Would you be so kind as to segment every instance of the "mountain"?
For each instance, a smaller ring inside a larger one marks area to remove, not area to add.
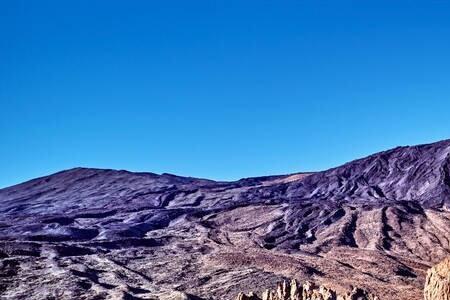
[[[296,279],[301,282],[310,281],[343,294],[357,286],[382,299],[422,299],[422,290],[427,269],[450,253],[450,140],[431,144],[397,148],[369,156],[326,171],[242,179],[234,182],[222,182],[164,174],[140,173],[112,170],[77,168],[61,172],[0,190],[0,292],[5,299],[167,299],[178,293],[194,299],[234,299],[241,291],[258,293],[284,279]]]

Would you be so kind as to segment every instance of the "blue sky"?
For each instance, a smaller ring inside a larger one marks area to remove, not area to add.
[[[400,145],[429,142],[450,137],[450,1],[183,1],[82,1],[1,1],[0,9],[0,187],[76,166],[125,169],[140,171],[165,172],[216,179],[229,180],[243,177],[325,169],[374,152]]]

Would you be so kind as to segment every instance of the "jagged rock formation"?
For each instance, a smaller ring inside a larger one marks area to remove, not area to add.
[[[169,293],[161,295],[159,297],[160,300],[204,300],[200,298],[199,297],[182,292],[176,291],[174,291]]]
[[[379,298],[368,293],[368,292],[358,288],[353,288],[351,291],[344,294],[338,294],[333,290],[322,286],[317,286],[309,282],[306,282],[302,285],[298,283],[294,278],[290,282],[285,280],[277,284],[277,288],[273,290],[268,289],[263,292],[261,297],[257,296],[255,293],[251,292],[247,295],[241,291],[236,298],[236,300],[378,300]]]
[[[427,268],[450,254],[450,140],[432,144],[397,148],[354,161],[333,169],[311,174],[304,173],[243,179],[235,182],[220,182],[165,174],[135,173],[124,171],[76,168],[0,190],[0,293],[4,299],[161,299],[178,291],[182,298],[192,294],[205,299],[231,299],[249,286],[259,296],[268,287],[285,278],[297,278],[303,282],[311,281],[342,294],[352,286],[357,286],[383,299],[398,300],[420,300]]]
[[[447,258],[435,266],[428,270],[426,279],[425,283],[424,294],[424,300],[450,300],[450,258]]]

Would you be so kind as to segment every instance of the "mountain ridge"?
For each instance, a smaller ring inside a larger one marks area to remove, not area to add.
[[[325,172],[333,170],[349,164],[353,163],[369,158],[373,156],[379,155],[401,149],[421,147],[442,144],[450,146],[450,139],[446,139],[436,142],[432,142],[415,145],[398,146],[391,149],[385,150],[361,157],[337,166],[333,167],[323,170],[307,171],[303,171],[291,173],[283,174],[266,175],[253,177],[244,177],[234,180],[219,180],[207,178],[186,176],[170,173],[164,172],[159,174],[157,173],[146,171],[132,171],[124,169],[103,168],[93,167],[87,167],[77,166],[62,170],[52,173],[27,180],[14,184],[0,188],[0,191],[9,188],[29,182],[53,176],[58,174],[63,173],[81,170],[89,170],[108,171],[125,172],[129,173],[136,174],[163,176],[173,176],[183,178],[189,178],[193,179],[206,180],[215,182],[228,183],[236,182],[248,179],[269,177],[280,177],[293,175],[303,173],[311,174]]]
[[[400,147],[378,153],[320,172],[255,177],[226,182],[164,174],[93,168],[74,168],[5,188],[0,190],[0,273],[11,274],[0,278],[0,290],[7,299],[41,299],[42,293],[50,297],[56,292],[59,299],[107,298],[116,299],[158,299],[168,293],[179,291],[206,299],[234,299],[239,292],[249,292],[248,287],[257,293],[285,278],[315,282],[343,294],[352,286],[358,286],[383,299],[401,300],[420,299],[427,268],[450,254],[450,179],[450,139],[435,143]]]

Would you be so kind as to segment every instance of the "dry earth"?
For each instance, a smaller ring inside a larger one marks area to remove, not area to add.
[[[370,156],[327,171],[310,174],[296,174],[244,179],[234,182],[221,182],[163,174],[135,173],[124,171],[76,168],[0,190],[0,291],[1,299],[229,299],[234,299],[240,291],[258,293],[286,278],[294,278],[301,282],[308,280],[343,293],[357,285],[384,300],[422,299],[426,270],[449,254],[450,246],[450,140],[432,144],[398,148]]]

